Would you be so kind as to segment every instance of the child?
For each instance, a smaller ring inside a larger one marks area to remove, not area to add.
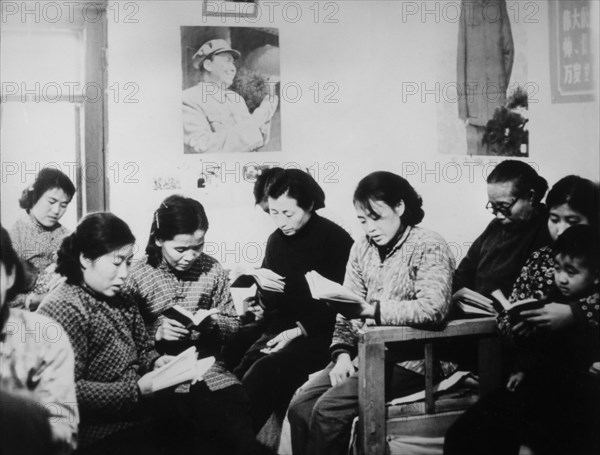
[[[556,343],[542,336],[537,336],[537,356],[550,357],[544,360],[553,365],[552,359],[559,360],[557,354],[564,353],[564,359],[570,362],[580,363],[579,367],[587,365],[592,371],[592,362],[600,360],[600,339],[597,332],[600,319],[599,278],[600,272],[600,253],[597,236],[592,227],[583,225],[569,227],[558,239],[552,249],[555,264],[554,269],[554,287],[547,297],[547,301],[565,304],[570,306],[576,321],[583,329],[578,340],[570,340],[556,339]],[[547,323],[539,310],[523,311],[524,323],[534,332],[547,328]],[[525,376],[524,365],[519,365],[519,370],[510,376],[507,386],[513,392]],[[572,345],[579,342],[584,344],[580,346]]]
[[[535,453],[554,454],[575,453],[580,454],[599,453],[600,444],[597,432],[600,410],[600,385],[588,372],[593,362],[598,360],[600,352],[599,342],[600,298],[599,291],[600,253],[598,234],[591,226],[577,225],[567,229],[555,242],[552,253],[556,262],[554,277],[555,284],[546,297],[547,306],[555,302],[555,307],[568,306],[573,314],[568,323],[557,326],[550,324],[544,309],[522,311],[523,321],[513,328],[517,345],[518,372],[511,376],[506,387],[485,396],[457,420],[447,432],[444,447],[445,455],[459,454],[516,455],[523,444]]]

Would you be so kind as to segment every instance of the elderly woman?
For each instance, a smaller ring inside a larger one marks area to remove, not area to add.
[[[342,454],[347,452],[352,421],[358,414],[358,381],[356,360],[358,341],[358,329],[365,322],[380,325],[408,325],[418,327],[434,327],[443,324],[449,309],[453,263],[445,240],[436,233],[417,226],[423,218],[422,201],[411,185],[404,178],[389,172],[373,172],[360,181],[354,195],[354,204],[358,219],[366,235],[352,247],[343,286],[362,299],[362,303],[352,308],[340,304],[338,309],[351,319],[338,315],[330,351],[332,363],[303,386],[300,393],[293,399],[289,409],[289,416],[294,454]],[[386,395],[401,396],[421,389],[424,382],[424,360],[416,353],[402,353],[402,363],[395,365],[400,359],[391,352],[386,373]],[[441,376],[451,373],[453,366],[445,363],[440,365]]]
[[[75,187],[69,178],[57,169],[51,168],[45,168],[40,171],[34,183],[23,191],[19,204],[26,211],[27,215],[19,219],[12,228],[10,234],[18,254],[27,267],[27,272],[30,277],[28,287],[29,292],[17,295],[9,304],[13,307],[26,308],[34,311],[50,289],[52,279],[57,277],[53,273],[53,265],[56,261],[56,254],[64,237],[68,235],[69,231],[59,223],[75,193]]]
[[[548,211],[541,202],[548,188],[546,180],[542,177],[530,166],[524,162],[513,160],[505,160],[497,165],[489,175],[487,181],[488,202],[486,207],[495,217],[481,234],[473,243],[455,271],[453,289],[457,291],[465,287],[484,295],[488,295],[497,289],[501,289],[505,295],[509,294],[522,266],[532,252],[550,243],[550,237],[547,225]]]

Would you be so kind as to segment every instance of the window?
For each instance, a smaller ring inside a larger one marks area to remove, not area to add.
[[[105,141],[104,100],[104,54],[106,29],[104,7],[96,3],[52,3],[54,9],[48,11],[42,2],[9,2],[18,10],[9,15],[3,10],[0,46],[1,113],[0,122],[0,143],[2,171],[1,191],[2,223],[9,228],[22,213],[17,202],[22,190],[33,182],[37,173],[44,167],[56,167],[69,176],[77,188],[76,196],[62,222],[71,229],[85,212],[106,209],[106,183],[104,179],[104,145]]]

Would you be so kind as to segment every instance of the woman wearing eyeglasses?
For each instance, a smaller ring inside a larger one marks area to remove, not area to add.
[[[548,188],[547,182],[530,166],[524,162],[513,160],[506,160],[497,165],[489,175],[487,181],[488,202],[486,207],[495,217],[471,246],[455,272],[453,284],[454,291],[466,287],[486,296],[497,289],[501,289],[505,295],[509,294],[520,270],[531,253],[551,242],[547,224],[548,212],[545,205],[541,202]]]

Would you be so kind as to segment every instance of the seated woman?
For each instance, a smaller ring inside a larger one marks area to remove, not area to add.
[[[1,235],[0,280],[0,356],[0,388],[2,392],[16,394],[33,400],[39,408],[35,416],[29,416],[32,424],[42,416],[51,431],[51,440],[46,441],[49,445],[44,447],[45,453],[69,453],[76,446],[79,417],[75,394],[74,369],[74,355],[68,337],[64,336],[63,328],[57,323],[44,316],[15,309],[10,309],[6,302],[18,292],[24,284],[24,277],[20,262],[12,246],[11,241],[5,229],[0,226]],[[18,418],[18,411],[14,409],[7,409],[8,404],[3,403],[2,412],[14,413]],[[38,434],[22,434],[18,435],[22,439],[37,439]],[[9,435],[2,435],[3,444],[9,442]],[[7,403],[20,400],[6,396]],[[26,402],[22,404],[32,410],[34,406]],[[23,451],[29,441],[21,441]],[[25,422],[26,414],[20,414]]]
[[[27,267],[28,280],[27,291],[19,294],[9,303],[13,307],[35,310],[52,285],[52,280],[56,279],[56,275],[52,273],[58,250],[64,237],[70,232],[59,223],[75,193],[75,187],[69,178],[57,169],[51,168],[44,168],[39,172],[34,183],[23,191],[19,204],[26,211],[27,215],[19,219],[12,228],[10,234],[18,254]]]
[[[600,316],[600,241],[597,230],[588,225],[577,225],[569,228],[560,235],[553,246],[551,255],[555,264],[553,282],[547,294],[551,305],[577,308],[576,312],[586,311],[589,315],[572,324],[552,326],[538,323],[537,317],[529,317],[522,313],[526,320],[534,320],[533,330],[526,340],[517,340],[517,358],[516,367],[505,387],[483,397],[454,423],[445,436],[444,454],[517,455],[522,444],[537,454],[591,454],[600,452],[600,438],[598,434],[600,423],[600,381],[589,373],[590,365],[600,357],[599,332]]]
[[[51,292],[44,300],[38,312],[59,322],[65,330],[75,350],[75,374],[77,401],[81,415],[78,454],[169,453],[158,449],[157,436],[162,433],[151,424],[152,409],[145,398],[150,392],[148,385],[143,382],[138,388],[138,380],[147,372],[166,363],[167,358],[160,358],[152,348],[136,305],[120,294],[129,270],[135,239],[126,223],[111,213],[100,212],[91,214],[82,219],[74,233],[65,238],[58,253],[57,272],[66,277],[66,281]]]
[[[513,284],[522,266],[532,252],[550,243],[550,238],[547,226],[547,209],[541,202],[548,188],[546,180],[538,175],[534,169],[524,162],[513,160],[505,160],[497,165],[487,177],[487,189],[489,201],[486,207],[495,217],[483,232],[473,243],[455,271],[453,286],[454,292],[466,287],[486,296],[497,289],[501,289],[505,295],[509,295]]]
[[[454,264],[445,240],[436,233],[417,226],[423,218],[422,201],[411,185],[403,178],[393,173],[380,171],[368,175],[360,181],[354,195],[354,203],[357,215],[366,236],[352,247],[343,285],[364,301],[353,309],[341,304],[337,308],[352,320],[338,314],[332,345],[330,349],[332,362],[305,385],[292,401],[288,412],[294,454],[342,454],[347,452],[352,421],[358,414],[358,380],[356,360],[358,341],[358,329],[366,318],[370,324],[385,325],[406,325],[418,327],[434,327],[442,325],[448,313],[451,294],[451,276]],[[405,395],[422,389],[424,384],[424,361],[421,353],[394,353],[387,359],[389,368],[386,372],[386,397]],[[440,376],[452,373],[453,366],[445,363],[440,365]]]
[[[590,225],[598,231],[598,218],[600,210],[600,193],[597,185],[593,181],[573,175],[569,175],[558,181],[549,192],[545,202],[549,210],[548,229],[553,243],[568,227],[579,224]],[[521,271],[515,283],[509,300],[515,301],[533,297],[539,299],[547,300],[549,291],[554,287],[554,272],[555,262],[551,246],[545,246],[531,254]],[[554,329],[572,324],[577,319],[593,318],[592,314],[582,310],[576,306],[559,305],[549,301],[542,309],[532,311],[528,313],[527,322],[518,325],[514,328],[517,333],[536,327],[540,329]],[[589,308],[593,311],[593,306]]]
[[[146,250],[146,256],[134,266],[126,284],[126,293],[136,302],[142,313],[149,335],[155,340],[158,350],[176,354],[193,345],[198,349],[199,357],[216,356],[218,360],[204,375],[204,381],[196,383],[186,390],[177,390],[174,399],[185,414],[191,416],[200,443],[210,445],[216,453],[255,453],[258,449],[250,418],[248,398],[238,379],[224,367],[219,354],[222,347],[238,330],[240,323],[233,302],[226,273],[219,262],[202,252],[209,223],[203,207],[198,201],[178,195],[173,195],[164,200],[154,214]],[[195,314],[199,310],[217,309],[217,313],[201,325],[187,329],[185,325],[161,314],[175,304]]]
[[[241,378],[250,398],[254,427],[257,434],[274,410],[284,412],[294,392],[307,378],[309,374],[324,367],[328,361],[328,350],[335,321],[335,312],[322,302],[312,299],[305,277],[306,272],[313,270],[333,281],[341,282],[352,243],[352,239],[344,229],[317,214],[316,210],[323,208],[325,199],[324,192],[309,174],[299,170],[291,169],[278,173],[270,180],[267,191],[269,214],[279,228],[269,237],[262,267],[285,277],[285,286],[282,293],[259,290],[259,300],[265,310],[262,336],[249,348],[234,372]]]

